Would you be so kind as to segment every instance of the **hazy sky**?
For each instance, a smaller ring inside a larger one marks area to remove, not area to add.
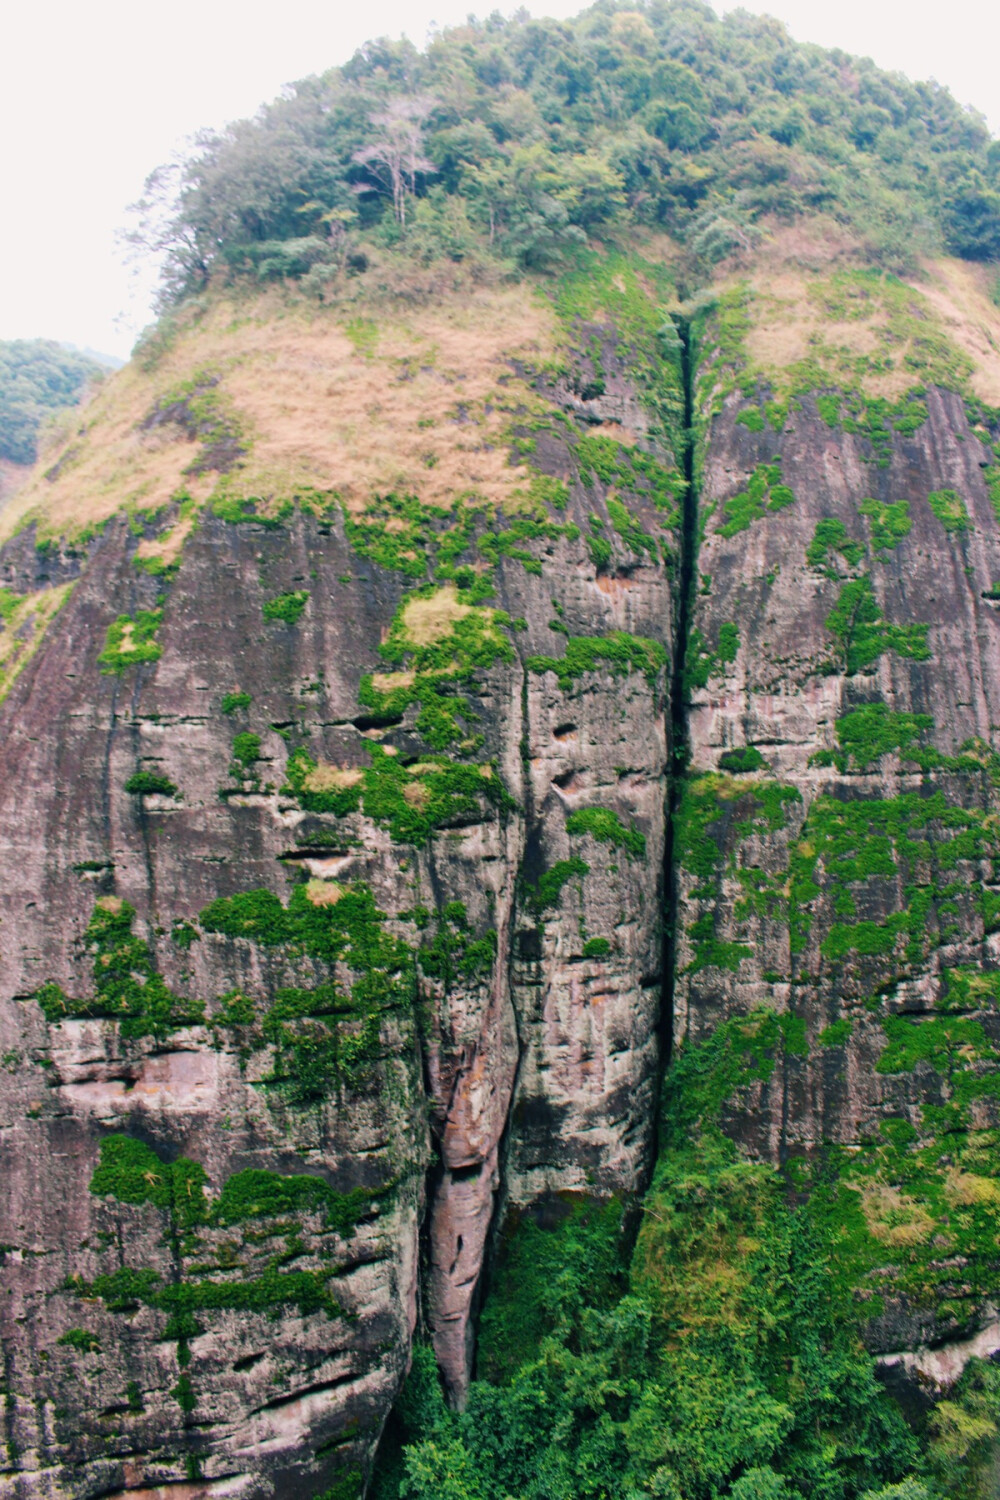
[[[125,355],[148,316],[148,289],[131,283],[114,240],[127,204],[139,196],[147,171],[176,152],[195,131],[252,113],[289,81],[345,60],[370,36],[405,34],[422,45],[430,26],[459,23],[471,9],[492,10],[494,0],[374,0],[351,4],[334,0],[173,0],[163,7],[139,0],[25,0],[7,10],[0,63],[0,206],[0,338],[47,336]],[[945,83],[962,102],[976,105],[1000,134],[1000,6],[992,0],[762,0],[747,0],[746,9],[780,16],[796,37],[871,56],[882,66]],[[582,8],[578,0],[529,0],[532,14],[566,16]],[[718,9],[729,10],[728,0],[715,0]]]

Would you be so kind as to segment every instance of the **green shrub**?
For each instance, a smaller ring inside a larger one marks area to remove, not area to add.
[[[634,827],[627,828],[623,825],[617,813],[607,808],[591,807],[572,811],[565,822],[568,834],[588,834],[597,840],[624,849],[632,858],[643,859],[646,852],[646,837]]]
[[[176,798],[178,790],[175,784],[163,775],[146,771],[139,771],[130,776],[124,784],[124,790],[129,794],[142,796],[152,794],[157,794]]]
[[[310,597],[308,591],[300,590],[281,594],[263,604],[262,609],[263,618],[270,622],[279,621],[289,625],[295,625],[301,616]]]
[[[250,694],[242,691],[233,691],[225,694],[221,701],[221,713],[229,715],[249,708],[253,701]]]
[[[104,674],[121,675],[131,667],[158,660],[162,654],[162,647],[155,639],[155,633],[162,620],[162,608],[151,611],[137,611],[134,616],[121,614],[108,626],[104,648],[97,659]]]

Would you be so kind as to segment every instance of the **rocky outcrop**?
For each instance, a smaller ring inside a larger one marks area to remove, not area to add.
[[[114,520],[84,549],[35,548],[23,532],[4,551],[4,582],[19,599],[60,585],[63,607],[11,684],[3,706],[0,1150],[6,1465],[0,1491],[15,1500],[58,1495],[355,1493],[363,1483],[422,1316],[454,1400],[461,1401],[473,1366],[472,1316],[497,1211],[562,1189],[602,1196],[636,1191],[648,1170],[657,1073],[674,535],[643,474],[628,474],[637,434],[618,432],[608,402],[642,413],[609,330],[602,410],[554,387],[544,399],[584,410],[538,438],[536,469],[558,504],[534,504],[527,527],[485,526],[477,511],[438,581],[415,582],[411,555],[391,550],[405,517],[361,527],[337,502],[272,518],[203,512],[171,564],[140,567],[179,526],[177,506],[138,527]],[[574,441],[596,425],[613,477],[580,471]],[[432,567],[463,518],[421,511]]]
[[[435,473],[433,502],[401,488],[360,501],[303,482],[266,505],[229,451],[219,489],[106,520],[72,542],[21,530],[0,552],[5,599],[0,716],[0,1207],[5,1462],[0,1492],[12,1500],[145,1494],[345,1497],[361,1494],[418,1325],[431,1339],[451,1400],[462,1403],[473,1371],[476,1309],[504,1231],[568,1196],[632,1200],[648,1181],[665,1053],[722,1036],[733,1052],[721,1121],[746,1153],[781,1165],[793,1190],[825,1193],[843,1281],[887,1370],[929,1372],[926,1349],[988,1350],[995,1319],[1000,963],[998,533],[993,507],[995,414],[934,382],[892,403],[821,384],[779,394],[763,380],[727,378],[724,318],[690,335],[689,416],[698,438],[684,515],[676,358],[663,327],[640,349],[592,309],[575,321],[558,358],[477,364],[475,400],[452,402],[462,372],[395,367],[400,453]],[[375,401],[375,374],[337,325],[335,391]],[[313,326],[288,353],[322,411]],[[251,444],[221,377],[207,387],[226,432]],[[114,431],[123,474],[153,440]],[[75,468],[76,449],[56,478],[61,519]],[[176,368],[150,408],[176,405]]]

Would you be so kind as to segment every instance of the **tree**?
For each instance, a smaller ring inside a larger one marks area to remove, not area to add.
[[[406,200],[408,195],[415,195],[417,176],[435,173],[437,169],[424,150],[423,127],[437,104],[429,95],[393,98],[385,109],[370,116],[370,123],[375,133],[372,140],[353,154],[352,161],[365,169],[375,181],[354,184],[357,193],[382,191],[391,194],[396,221],[404,228],[406,223]]]

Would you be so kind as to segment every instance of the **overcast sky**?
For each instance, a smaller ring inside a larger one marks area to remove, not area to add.
[[[345,60],[370,36],[405,34],[422,46],[433,23],[443,26],[462,21],[476,0],[286,0],[178,0],[155,6],[146,0],[25,0],[7,10],[0,61],[0,193],[0,338],[46,336],[126,356],[138,331],[149,318],[148,289],[131,283],[114,238],[149,169],[171,157],[196,130],[250,114],[288,82]],[[780,16],[795,37],[872,56],[881,66],[946,84],[961,102],[976,105],[1000,134],[1000,4],[989,0],[793,0],[747,0],[746,9]],[[536,15],[568,16],[582,8],[578,0],[531,0],[527,8]],[[714,0],[720,11],[732,8],[725,0]]]

